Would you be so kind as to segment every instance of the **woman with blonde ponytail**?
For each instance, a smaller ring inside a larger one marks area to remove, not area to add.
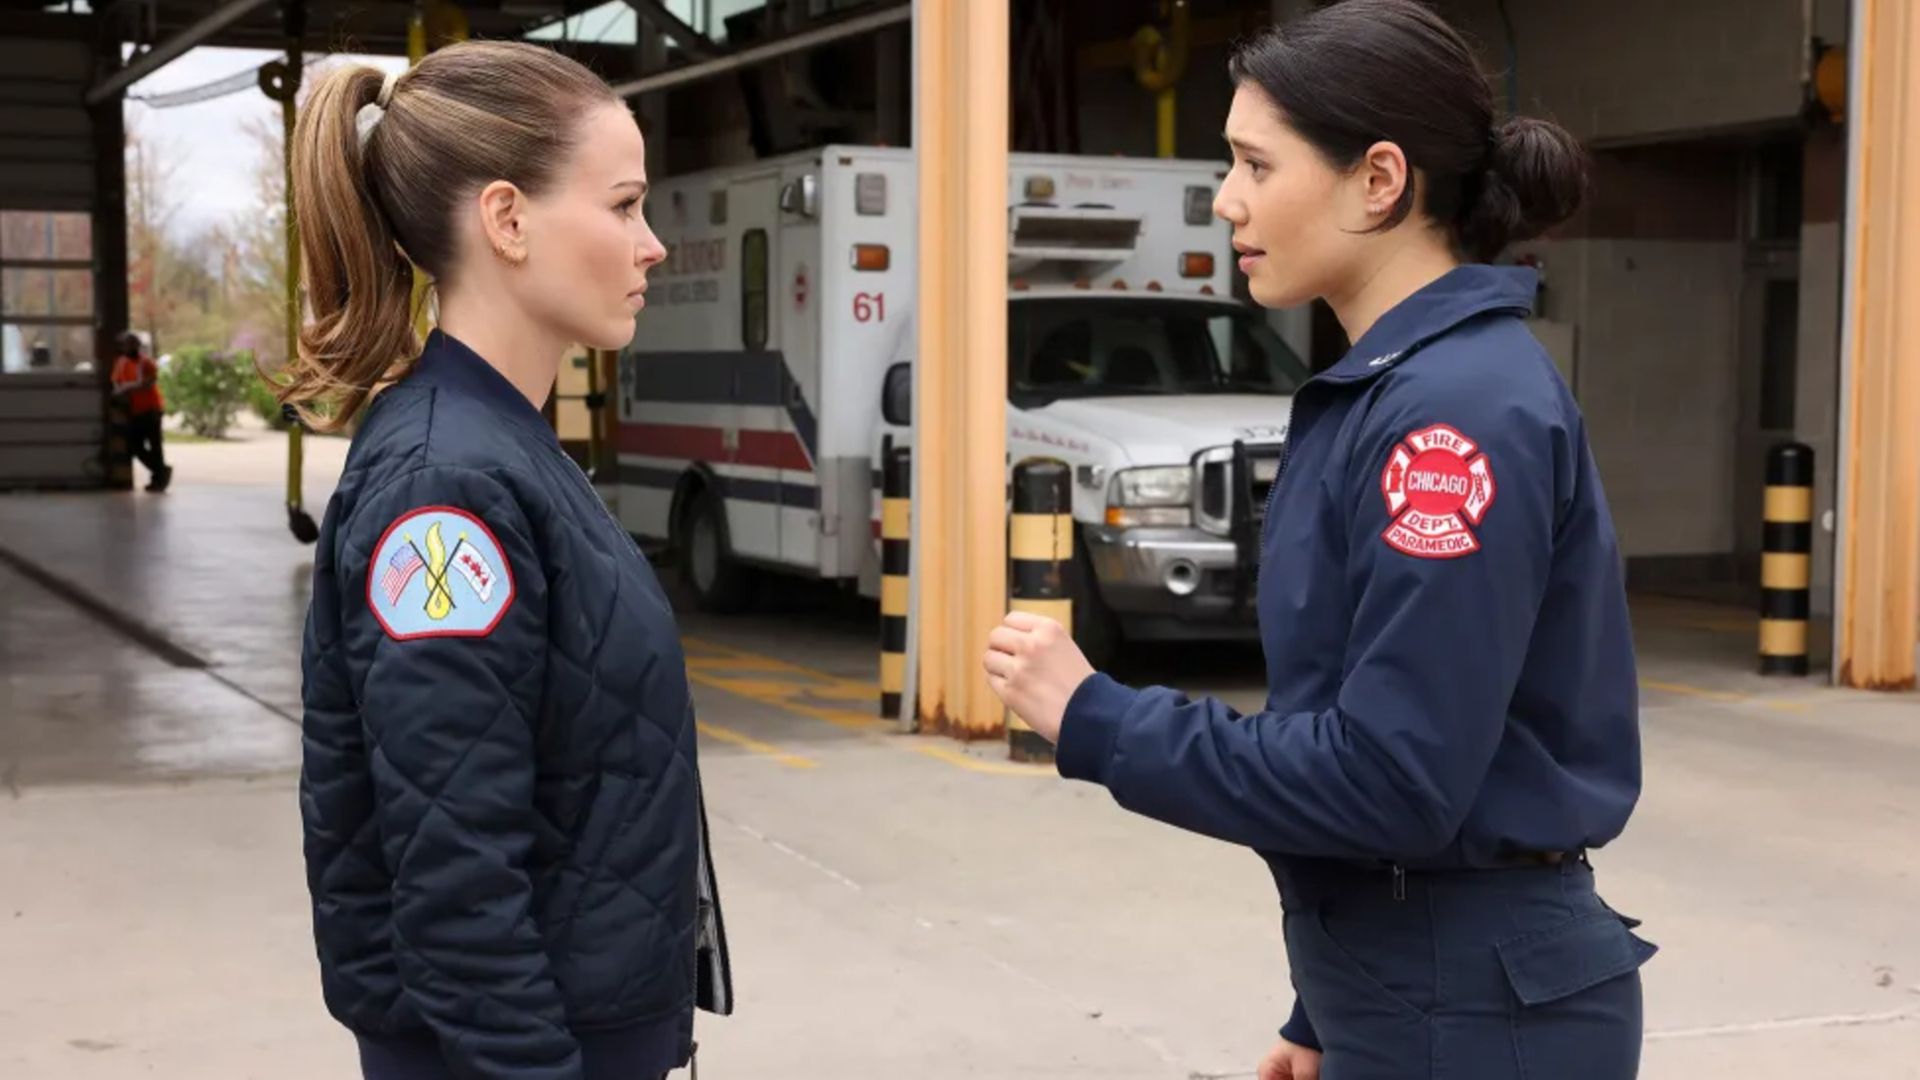
[[[691,1060],[694,1009],[731,1012],[730,976],[700,792],[692,711],[677,628],[654,573],[560,446],[540,412],[569,347],[623,348],[632,338],[650,270],[666,253],[640,213],[647,190],[644,142],[630,112],[603,82],[577,63],[534,45],[472,42],[443,49],[397,77],[363,66],[334,71],[315,87],[295,127],[293,178],[307,316],[281,395],[312,427],[357,429],[345,470],[322,523],[304,651],[303,843],[326,1006],[356,1037],[368,1080],[628,1080],[661,1076]],[[414,269],[429,279],[439,326],[422,342],[415,337]]]

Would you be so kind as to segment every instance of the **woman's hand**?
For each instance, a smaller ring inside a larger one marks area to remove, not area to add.
[[[1095,672],[1067,630],[1054,620],[1022,612],[1013,612],[990,634],[984,662],[990,686],[1008,708],[1051,743],[1057,743],[1066,708],[1076,689]]]
[[[1258,1080],[1319,1080],[1322,1053],[1302,1047],[1282,1038],[1260,1063],[1257,1073]]]

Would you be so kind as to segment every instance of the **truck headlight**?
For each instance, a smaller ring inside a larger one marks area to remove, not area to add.
[[[1171,466],[1128,469],[1114,473],[1106,517],[1107,525],[1115,527],[1157,526],[1166,527],[1185,527],[1191,525],[1192,468],[1185,466]]]

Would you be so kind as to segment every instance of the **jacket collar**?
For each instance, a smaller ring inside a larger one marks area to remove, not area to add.
[[[1365,333],[1344,358],[1321,374],[1320,379],[1344,382],[1364,380],[1392,368],[1423,345],[1468,320],[1487,313],[1500,312],[1522,317],[1531,313],[1539,275],[1530,268],[1466,264],[1453,269],[1390,309]]]
[[[422,352],[409,373],[406,381],[475,399],[511,419],[536,429],[550,439],[558,439],[543,415],[509,380],[475,351],[452,336],[437,328],[430,332]]]

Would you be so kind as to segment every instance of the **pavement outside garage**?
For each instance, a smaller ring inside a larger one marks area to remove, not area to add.
[[[714,1077],[1249,1077],[1291,1002],[1272,884],[1257,857],[1121,813],[1103,793],[1006,760],[1003,749],[900,734],[874,718],[876,641],[872,608],[814,588],[777,589],[758,615],[683,618],[741,1008],[731,1020],[701,1019],[702,1063]],[[299,643],[312,552],[286,534],[277,439],[256,431],[233,443],[171,445],[177,479],[167,495],[0,495],[0,1008],[0,1076],[25,1080],[163,1076],[313,1078],[353,1075],[352,1042],[323,1012],[308,923],[297,810]],[[1646,797],[1624,840],[1595,857],[1605,894],[1664,950],[1647,968],[1647,1077],[1920,1077],[1920,708],[1911,700],[1750,676],[1752,636],[1746,613],[1668,600],[1636,605],[1643,679]],[[1247,709],[1263,698],[1256,651],[1189,648],[1137,658],[1121,676],[1218,694]],[[308,504],[318,515],[344,443],[313,439]]]

